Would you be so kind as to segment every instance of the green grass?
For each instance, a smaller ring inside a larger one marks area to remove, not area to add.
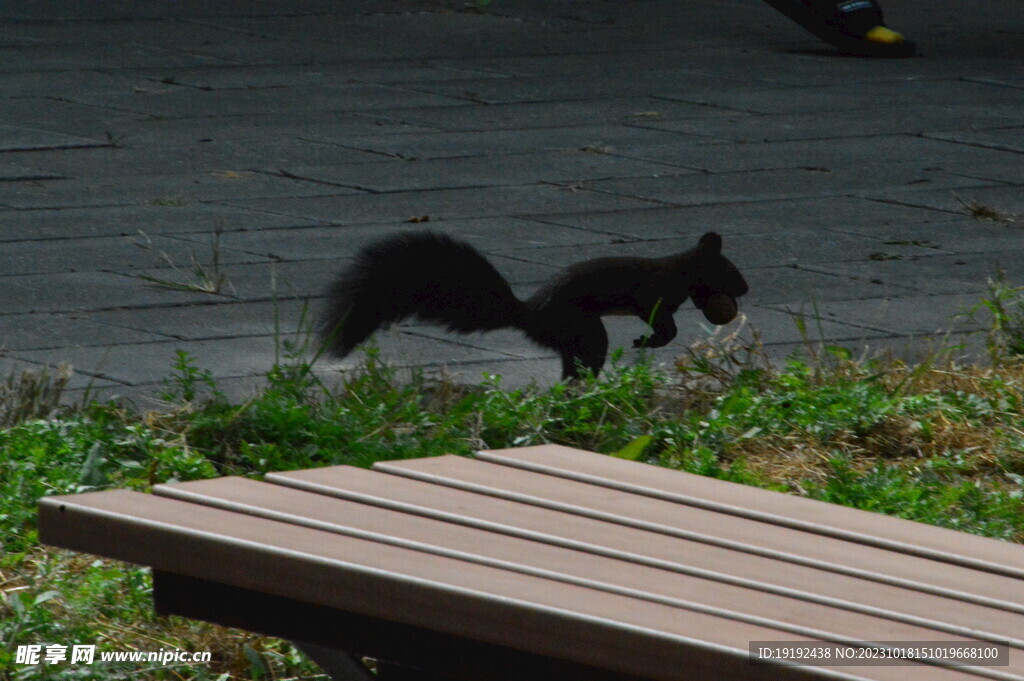
[[[172,406],[144,415],[113,404],[96,403],[56,412],[57,385],[39,378],[9,382],[8,400],[32,407],[4,409],[11,417],[0,433],[0,594],[0,678],[91,679],[129,678],[190,679],[316,678],[319,672],[288,643],[176,618],[157,618],[152,611],[149,574],[141,568],[39,546],[36,530],[36,502],[39,497],[115,487],[147,490],[156,483],[230,475],[261,476],[264,472],[340,464],[368,466],[376,461],[545,443],[559,443],[728,480],[790,492],[1011,541],[1024,541],[1024,359],[1005,352],[988,366],[959,366],[939,354],[915,367],[887,358],[856,362],[846,351],[830,347],[774,367],[753,344],[731,338],[695,346],[670,373],[643,364],[612,368],[602,380],[509,391],[494,376],[475,388],[414,378],[403,383],[370,351],[361,371],[329,389],[300,361],[286,358],[269,372],[266,389],[243,403],[231,403],[217,389],[215,381],[182,352],[170,372],[164,396]],[[13,664],[17,644],[94,643],[107,650],[176,648],[213,651],[213,663],[139,670],[138,665],[77,667],[65,664],[39,670]]]

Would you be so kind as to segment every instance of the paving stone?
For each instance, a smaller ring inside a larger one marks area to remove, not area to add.
[[[725,240],[723,251],[739,268],[773,267],[870,260],[876,257],[895,258],[901,257],[910,258],[933,255],[935,250],[914,243],[886,244],[878,237],[821,230],[806,230],[792,229],[784,232],[734,235]],[[565,265],[587,258],[622,255],[645,257],[659,257],[666,254],[686,251],[696,246],[700,232],[686,238],[659,239],[659,240],[532,249],[523,256],[548,264],[561,263]],[[820,247],[823,240],[830,246],[827,250]]]
[[[743,331],[739,337],[753,343],[753,333],[756,329],[758,341],[766,345],[851,342],[863,343],[871,339],[890,337],[894,335],[892,331],[854,319],[849,320],[819,314],[821,306],[835,303],[808,303],[777,309],[770,309],[758,306],[745,306],[743,310],[750,328]]]
[[[249,198],[315,196],[359,193],[356,189],[332,186],[241,170],[227,169],[168,175],[117,176],[37,182],[6,183],[0,189],[0,203],[22,209],[61,208],[104,206],[180,205],[203,201],[207,202]]]
[[[173,306],[191,303],[216,303],[302,299],[324,290],[335,272],[335,268],[330,266],[316,266],[307,261],[225,264],[218,267],[221,283],[219,294],[195,293],[186,298],[163,298],[160,303]],[[153,289],[170,291],[175,290],[165,285],[154,285],[146,283],[153,280],[176,283],[196,283],[196,278],[187,273],[165,267],[156,267],[115,273]],[[154,303],[132,301],[127,307],[142,308]],[[110,309],[108,305],[80,308],[92,310]]]
[[[421,125],[454,132],[465,131],[518,130],[531,128],[572,127],[585,120],[588,125],[603,124],[623,124],[658,128],[657,122],[664,120],[703,120],[731,115],[710,107],[643,96],[639,97],[615,97],[600,99],[560,100],[521,103],[434,107],[423,107],[379,111],[379,115],[388,119]],[[695,130],[694,135],[706,137],[707,133]]]
[[[974,82],[978,82],[988,84],[993,84],[1007,87],[1024,88],[1024,79],[1020,75],[1009,72],[992,75],[992,71],[998,71],[998,69],[994,69],[985,74],[974,76],[964,76],[964,79]]]
[[[764,306],[775,304],[811,304],[815,301],[826,300],[861,300],[866,301],[903,295],[919,295],[921,291],[894,281],[887,281],[875,276],[873,271],[865,267],[863,272],[851,271],[857,268],[851,265],[849,272],[834,269],[826,270],[818,265],[813,269],[801,267],[775,267],[749,268],[743,272],[751,291],[742,300],[744,304]]]
[[[129,276],[112,272],[80,271],[0,277],[0,320],[4,315],[18,313],[55,313],[157,305],[169,305],[206,299],[209,294],[189,292],[148,284],[137,276]],[[138,274],[145,274],[146,270],[140,270]]]
[[[914,107],[932,105],[938,106],[995,99],[1003,104],[1003,108],[989,109],[989,114],[1002,114],[1024,104],[1024,92],[987,84],[950,79],[934,78],[918,80],[877,82],[868,88],[854,88],[845,83],[830,86],[796,87],[733,87],[705,88],[663,95],[669,99],[721,107],[742,111],[770,114],[828,112],[875,107],[882,101],[886,107]]]
[[[891,246],[905,247],[916,246],[942,253],[968,254],[983,253],[997,254],[1020,249],[1023,240],[1019,224],[971,218],[967,216],[946,221],[925,223],[893,224],[882,226],[863,225],[846,227],[847,231],[873,236],[880,241],[882,252],[893,253]]]
[[[227,233],[237,230],[269,228],[297,224],[294,218],[214,205],[187,204],[183,205],[153,205],[110,207],[62,208],[21,211],[7,211],[0,214],[0,242],[17,241],[28,239],[86,239],[105,236],[125,236],[138,237],[140,232],[151,235],[194,232],[212,232],[218,228]]]
[[[974,204],[980,208],[993,210],[999,215],[1006,218],[1015,219],[1024,214],[1024,187],[988,183],[978,180],[973,186],[953,187],[944,190],[926,191],[909,191],[901,187],[893,187],[864,193],[871,198],[903,205],[916,206],[944,211],[954,215],[970,215],[967,205]]]
[[[42,78],[36,69],[23,72],[5,70],[3,77],[5,86],[2,95],[5,109],[25,99],[36,100],[46,100],[46,105],[52,107],[60,107],[68,103],[59,99],[70,92],[83,91],[108,94],[128,90],[142,82],[130,74],[119,70],[105,71],[96,69],[76,68],[68,71],[49,71]],[[64,40],[69,40],[67,26],[59,23],[48,24],[56,31],[63,32]],[[42,24],[19,23],[17,28],[19,32]],[[44,40],[30,39],[33,45],[45,44]],[[89,110],[75,104],[77,112],[82,113]],[[101,113],[111,116],[111,109],[105,109]]]
[[[753,114],[741,112],[723,113],[714,118],[676,117],[668,115],[635,122],[643,127],[703,136],[719,140],[743,143],[797,140],[830,140],[841,146],[843,138],[901,134],[924,135],[931,138],[972,144],[979,140],[990,140],[989,132],[1000,134],[1001,130],[981,130],[1016,124],[1020,119],[1009,116],[985,113],[965,118],[962,112],[947,106],[926,105],[917,107],[887,108],[882,110],[860,109],[794,114]],[[997,143],[979,145],[1002,149]],[[819,73],[822,65],[816,64]],[[928,132],[946,130],[953,132]]]
[[[268,170],[275,172],[290,165],[381,162],[382,156],[321,142],[309,142],[293,138],[271,138],[259,129],[247,129],[245,133],[224,137],[195,137],[188,143],[151,145],[148,140],[119,141],[117,146],[78,149],[75,153],[35,151],[22,157],[36,175],[78,179],[84,182],[97,182],[126,176],[165,176],[174,172],[184,175],[232,171],[241,172]],[[252,142],[253,138],[260,140],[257,145]]]
[[[299,341],[309,332],[314,321],[315,306],[304,300],[284,299],[254,302],[211,300],[204,303],[186,304],[170,307],[117,310],[80,314],[80,318],[94,324],[153,337],[136,340],[156,340],[156,333],[165,339],[204,340],[278,335],[282,340]]]
[[[5,115],[5,123],[11,126],[62,137],[89,139],[88,143],[73,144],[67,148],[81,150],[110,147],[116,141],[107,133],[123,122],[138,119],[138,114],[111,109],[67,102],[55,97],[41,97],[24,97],[5,100],[2,104]],[[55,147],[45,145],[27,150],[35,153],[44,153]],[[37,79],[39,74],[31,74]]]
[[[524,219],[499,217],[478,219],[450,220],[418,224],[406,222],[390,225],[297,227],[277,230],[267,229],[222,234],[219,241],[224,247],[281,260],[313,260],[330,259],[340,261],[348,260],[365,245],[390,235],[427,230],[441,232],[467,240],[484,253],[516,253],[523,251],[529,252],[539,247],[559,245],[575,245],[609,240],[608,236],[571,228],[545,224]],[[208,235],[189,235],[190,239],[208,243]],[[515,239],[510,241],[509,234],[515,234]]]
[[[220,244],[230,249],[248,253],[273,261],[345,260],[352,257],[358,241],[353,241],[364,234],[366,242],[381,235],[380,228],[356,228],[333,225],[323,225],[308,227],[302,226],[273,230],[268,229],[237,231],[220,235]],[[180,237],[199,244],[208,240],[210,235],[195,233]],[[360,231],[352,234],[353,229]]]
[[[996,182],[1010,184],[1020,184],[1021,178],[1019,154],[1016,158],[1011,153],[1006,160],[994,163],[986,164],[971,165],[958,169],[955,174],[965,177],[976,179],[988,182]]]
[[[673,168],[660,164],[577,150],[414,161],[394,160],[374,163],[316,166],[283,166],[288,175],[325,183],[375,191],[400,191],[529,184],[539,182],[583,187],[586,181],[611,178],[656,176],[663,172],[679,172]]]
[[[407,227],[436,227],[447,234],[467,240],[484,253],[506,254],[515,257],[523,257],[521,252],[550,246],[577,245],[609,241],[609,235],[594,231],[556,225],[531,219],[498,217],[492,218],[457,220],[448,220],[433,226],[429,223],[417,226],[405,225]]]
[[[666,21],[670,16],[674,25],[681,17],[691,21],[699,20],[694,13],[686,8],[679,9],[674,5],[663,7],[654,7],[637,4],[603,3],[582,3],[560,0],[543,5],[538,5],[528,0],[510,0],[496,7],[488,6],[487,12],[497,15],[516,19],[523,22],[549,24],[576,28],[585,31],[597,26],[611,25],[627,29],[637,25],[645,26],[654,21]]]
[[[907,135],[876,135],[870,137],[762,142],[739,144],[680,144],[633,148],[619,153],[709,172],[755,171],[793,168],[828,172],[842,169],[885,165],[920,173],[960,172],[980,166],[1011,161],[1016,154],[983,149]]]
[[[421,60],[396,61],[366,60],[341,63],[287,66],[283,65],[208,67],[175,70],[173,74],[155,70],[147,70],[139,73],[150,81],[208,90],[239,90],[302,87],[334,87],[355,82],[366,84],[393,84],[475,78],[486,76],[487,72],[444,65],[435,61]],[[490,77],[499,78],[507,77],[499,73],[490,73]]]
[[[8,241],[4,246],[4,276],[100,270],[132,271],[170,262],[185,271],[191,271],[193,263],[209,266],[216,255],[222,263],[252,262],[268,260],[210,241],[199,243],[164,237],[141,234],[128,237],[99,237],[90,239],[78,238],[72,244],[63,239]]]
[[[492,348],[486,350],[466,343],[464,338],[457,335],[450,335],[443,339],[428,338],[421,334],[406,333],[396,328],[376,332],[368,342],[368,346],[376,348],[380,353],[380,359],[390,366],[408,367],[413,366],[445,365],[453,366],[469,362],[492,361],[506,359],[508,355]],[[322,367],[337,368],[352,368],[364,362],[365,355],[358,349],[344,359],[324,358]],[[519,358],[518,354],[512,357]]]
[[[852,261],[839,263],[808,265],[806,269],[872,280],[877,280],[893,285],[912,288],[922,293],[944,294],[967,293],[976,294],[986,290],[986,281],[1002,267],[1011,281],[1024,281],[1024,247],[1017,250],[988,254],[939,255],[921,258],[903,258],[879,261]]]
[[[642,145],[679,143],[680,135],[661,131],[648,130],[626,125],[586,125],[572,127],[508,130],[427,133],[419,134],[359,136],[341,137],[311,132],[309,138],[404,159],[447,159],[471,156],[486,156],[545,151],[587,150],[593,153],[607,153]]]
[[[225,42],[238,39],[237,34],[211,25],[147,17],[136,15],[124,20],[104,20],[74,21],[74,31],[69,31],[67,22],[50,18],[45,20],[20,22],[19,34],[30,38],[37,43],[55,46],[90,48],[100,51],[115,46],[125,48],[144,45],[153,48],[172,48],[182,45],[215,41]]]
[[[753,84],[764,87],[772,87],[756,78],[747,78],[740,74],[723,72],[710,73],[684,67],[668,68],[639,72],[628,63],[617,69],[610,69],[605,65],[599,66],[600,71],[567,69],[557,74],[530,76],[510,76],[503,80],[480,78],[419,83],[417,89],[479,103],[493,105],[601,98],[642,98],[652,92],[667,102],[661,106],[671,108],[672,101],[703,106],[720,106],[718,102],[676,94],[679,82],[685,82],[695,91],[713,91],[733,84],[736,88],[743,88]],[[739,107],[723,106],[734,110]]]
[[[167,340],[167,335],[162,336],[151,329],[143,330],[124,328],[103,322],[95,316],[84,317],[79,314],[44,314],[0,315],[0,349],[7,351],[30,349],[56,349],[83,346],[93,346]]]
[[[928,137],[984,147],[1020,153],[1024,153],[1024,126],[1017,126],[1010,127],[1005,126],[994,129],[988,129],[984,130],[974,129],[937,132],[933,131],[924,133]]]
[[[64,71],[84,68],[89,70],[104,69],[137,68],[160,66],[167,68],[175,68],[224,63],[225,59],[204,55],[187,53],[133,44],[68,45],[58,44],[34,44],[12,47],[0,47],[0,60],[6,71]]]
[[[434,132],[435,128],[394,121],[373,112],[349,113],[328,110],[304,112],[301,117],[289,112],[258,114],[247,114],[243,116],[201,116],[165,120],[140,118],[120,120],[113,129],[121,145],[148,148],[202,144],[248,145],[287,142],[308,142],[319,136],[328,141],[362,135],[387,135]]]
[[[0,157],[0,182],[11,182],[42,181],[64,179],[63,175],[52,172],[42,171],[11,162]]]
[[[103,3],[23,4],[4,6],[0,16],[50,21],[97,20],[122,21],[140,19],[178,19],[185,17],[209,18],[228,16],[263,16],[307,14],[341,16],[379,11],[407,11],[408,6],[399,0],[350,0],[344,3],[338,3],[331,0],[265,0],[257,5],[223,6],[200,0],[176,0],[170,3],[150,3],[140,5],[132,0],[111,0]]]
[[[228,17],[207,23],[233,28],[243,34],[269,37],[267,49],[259,50],[230,45],[203,45],[204,53],[223,59],[253,63],[295,63],[338,60],[342,58],[361,60],[387,55],[390,59],[415,59],[454,58],[524,54],[551,54],[580,49],[592,51],[602,46],[610,46],[609,38],[616,32],[591,28],[576,35],[563,24],[550,21],[525,23],[521,20],[482,14],[435,12],[415,12],[405,14],[371,13],[361,16],[345,18],[345,32],[339,32],[337,22],[326,22],[319,16],[279,16],[244,18]]]
[[[800,41],[769,40],[772,29],[779,28],[778,35],[801,32],[767,6],[744,5],[754,31],[732,36],[722,43],[695,41],[691,35],[686,41],[668,40],[656,45],[647,31],[645,49],[624,51],[613,58],[594,59],[593,51],[564,51],[560,54],[508,55],[496,58],[480,56],[438,61],[459,68],[477,68],[514,76],[559,76],[570,73],[596,78],[610,74],[617,78],[628,77],[650,83],[653,92],[678,92],[680,83],[690,84],[692,73],[715,74],[722,78],[715,84],[735,83],[755,84],[761,87],[776,85],[805,86],[852,84],[871,82],[897,82],[926,77],[933,78],[939,73],[948,78],[951,71],[962,74],[991,74],[993,65],[1005,66],[1005,62],[974,57],[959,59],[943,68],[920,60],[837,60],[835,51],[807,49],[817,46],[812,36]],[[730,26],[735,29],[742,22],[723,20],[727,12],[715,19],[714,12],[700,12],[701,19],[711,21],[719,31]],[[756,26],[758,12],[767,19]],[[695,33],[692,24],[685,32]]]
[[[58,149],[64,149],[101,146],[105,143],[97,140],[71,136],[50,132],[6,125],[0,125],[0,152]]]
[[[820,320],[827,323],[836,322],[882,331],[892,336],[905,335],[940,335],[952,332],[961,333],[982,331],[990,317],[985,307],[979,305],[980,299],[977,293],[956,293],[930,296],[910,296],[876,300],[866,303],[862,301],[820,301],[813,306],[781,306],[782,311],[802,314],[810,318],[806,325],[811,328]]]
[[[935,221],[949,221],[950,214],[929,209],[884,203],[862,198],[839,196],[824,198],[781,200],[689,206],[547,216],[539,216],[539,220],[641,239],[664,238],[685,234],[694,239],[707,231],[716,231],[722,234],[775,232],[812,227],[841,231],[877,229],[883,232],[891,226],[922,223],[922,230]]]
[[[381,85],[355,83],[329,87],[295,86],[285,89],[207,90],[154,83],[150,88],[99,97],[89,92],[73,93],[66,97],[72,102],[116,108],[156,117],[177,118],[215,117],[255,114],[289,114],[297,117],[306,111],[336,111],[340,113],[401,107],[450,105],[457,106],[466,105],[458,98]]]
[[[437,59],[439,63],[460,68],[471,68],[518,77],[542,76],[547,77],[577,74],[592,79],[603,77],[643,79],[653,72],[673,72],[678,74],[681,68],[686,72],[731,72],[730,81],[738,82],[746,77],[740,69],[710,67],[721,65],[721,59],[735,58],[737,51],[726,48],[718,48],[705,44],[696,50],[692,44],[675,41],[671,44],[649,44],[639,50],[622,50],[612,58],[596,58],[594,50],[581,51],[565,50],[557,54],[512,54],[495,57],[487,55],[470,55],[457,59]],[[745,67],[750,68],[749,59]]]
[[[402,221],[427,216],[432,221],[474,217],[521,216],[644,206],[650,205],[650,201],[625,197],[615,197],[591,191],[575,191],[550,185],[519,186],[370,194],[284,199],[255,199],[225,202],[229,206],[269,212],[309,220],[323,220],[341,224],[361,224]]]
[[[874,198],[907,197],[904,202],[916,206],[912,199],[917,193],[938,188],[950,190],[992,185],[981,180],[956,176],[908,163],[904,164],[877,164],[869,166],[847,167],[832,170],[812,167],[718,174],[686,174],[675,176],[667,174],[654,178],[618,179],[591,182],[588,186],[596,191],[645,200],[687,205],[858,195]]]
[[[434,340],[449,341],[458,345],[496,352],[520,359],[557,358],[556,354],[531,342],[521,331],[514,329],[504,329],[482,333],[458,334],[449,332],[442,327],[412,323],[395,327],[402,333]]]

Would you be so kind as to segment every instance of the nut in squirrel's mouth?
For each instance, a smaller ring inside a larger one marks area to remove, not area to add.
[[[738,312],[738,305],[734,297],[725,293],[717,293],[710,296],[701,310],[707,320],[711,323],[717,325],[723,325],[732,321],[736,316]]]

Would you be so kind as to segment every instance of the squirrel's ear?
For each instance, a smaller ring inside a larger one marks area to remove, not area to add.
[[[721,236],[714,232],[707,232],[699,239],[699,246],[701,250],[714,254],[720,254],[722,247],[722,240]]]

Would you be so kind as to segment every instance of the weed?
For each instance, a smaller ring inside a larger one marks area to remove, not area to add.
[[[986,336],[986,343],[992,362],[997,363],[1007,356],[1019,357],[1024,355],[1024,287],[1014,287],[1007,282],[1005,271],[1000,268],[995,276],[987,280],[989,296],[973,306],[965,315],[973,320],[982,308],[991,314]]]
[[[26,370],[19,373],[12,372],[0,386],[0,428],[8,428],[28,420],[52,417],[58,412],[65,389],[72,374],[70,365],[63,364],[54,369]]]
[[[158,197],[150,200],[146,202],[146,205],[157,207],[180,207],[186,205],[186,201],[179,197]]]
[[[114,148],[123,148],[124,136],[116,134],[109,130],[104,131],[105,145]]]
[[[171,279],[144,274],[137,276],[151,285],[183,291],[213,294],[221,294],[226,282],[226,276],[221,269],[221,255],[220,240],[223,226],[217,225],[214,231],[211,244],[211,261],[208,266],[199,262],[194,253],[190,253],[190,266],[188,272],[182,270],[169,254],[154,247],[150,238],[144,233],[140,232],[141,240],[130,240],[134,245],[155,255],[174,271],[178,279]]]
[[[171,375],[163,381],[165,388],[161,395],[162,400],[172,403],[192,403],[199,397],[201,386],[206,386],[211,392],[213,397],[220,402],[225,397],[217,388],[215,379],[210,371],[201,369],[196,366],[194,359],[188,352],[177,349]]]
[[[957,200],[966,210],[970,216],[976,219],[993,221],[1007,223],[1014,223],[1018,222],[1017,217],[1003,212],[993,207],[982,203],[975,199],[965,200],[958,195],[954,193],[954,196]]]

